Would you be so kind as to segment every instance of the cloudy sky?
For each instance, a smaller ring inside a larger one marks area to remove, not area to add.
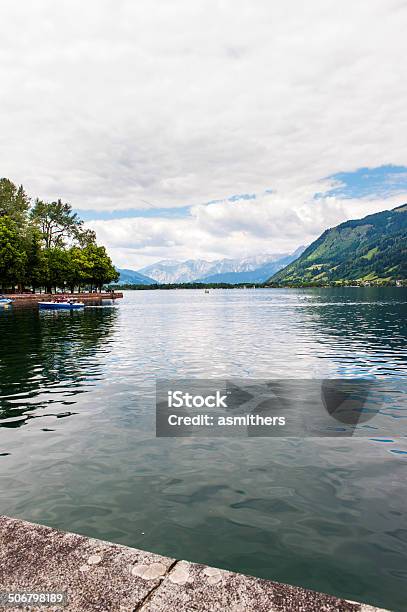
[[[299,244],[307,244],[329,226],[407,201],[407,83],[405,63],[407,52],[407,0],[117,0],[2,0],[0,27],[0,174],[24,185],[29,193],[47,199],[63,198],[83,215],[109,250],[116,265],[137,268],[161,259],[216,258],[294,250]]]

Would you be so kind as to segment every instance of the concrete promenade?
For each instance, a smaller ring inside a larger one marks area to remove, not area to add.
[[[351,602],[301,588],[247,576],[203,565],[165,557],[152,553],[56,530],[5,516],[0,516],[0,592],[11,591],[41,591],[66,593],[67,602],[66,606],[35,607],[31,605],[25,608],[11,606],[3,609],[12,610],[83,612],[318,612],[371,612],[379,610],[367,605]]]

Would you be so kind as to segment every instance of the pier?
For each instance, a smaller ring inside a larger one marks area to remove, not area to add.
[[[41,301],[50,301],[63,298],[68,300],[73,299],[85,302],[98,302],[102,300],[114,300],[123,298],[123,293],[119,292],[82,292],[80,293],[27,293],[5,294],[5,297],[12,299],[15,305],[28,305],[32,303],[37,303]]]
[[[153,553],[57,530],[0,515],[0,592],[42,592],[65,593],[66,606],[36,607],[32,605],[21,607],[8,606],[5,610],[38,610],[74,612],[261,612],[379,612],[378,608],[298,587],[261,579],[182,560],[160,556]]]

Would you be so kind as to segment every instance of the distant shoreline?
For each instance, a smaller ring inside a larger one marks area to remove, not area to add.
[[[190,283],[182,283],[144,284],[109,285],[108,290],[120,291],[125,290],[160,290],[183,289],[237,289],[235,288],[243,289],[266,288],[268,287],[266,285],[258,283],[242,283],[238,284],[218,283],[213,283],[207,284],[196,282]]]
[[[237,284],[219,283],[213,283],[207,284],[195,282],[189,283],[145,284],[135,284],[113,285],[108,286],[107,290],[121,291],[126,290],[162,290],[185,289],[199,289],[203,290],[216,289],[288,289],[325,288],[360,288],[383,287],[407,287],[407,281],[402,280],[400,285],[395,282],[387,282],[364,284],[355,284],[355,281],[350,281],[349,284],[316,284],[310,283],[286,285],[258,283],[241,283]]]

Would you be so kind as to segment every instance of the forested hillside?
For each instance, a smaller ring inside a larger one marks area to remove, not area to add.
[[[271,277],[267,283],[283,285],[315,283],[339,283],[343,281],[374,282],[383,282],[407,279],[407,203],[394,209],[366,216],[362,219],[348,221],[326,231],[304,251],[298,259]]]

